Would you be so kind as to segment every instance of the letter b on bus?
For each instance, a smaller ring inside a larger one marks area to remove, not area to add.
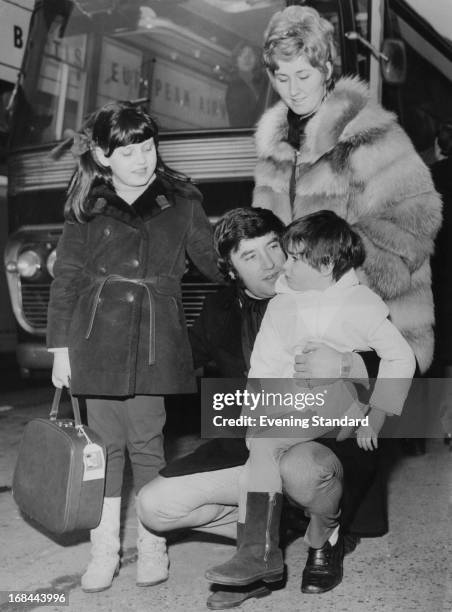
[[[14,47],[19,49],[23,48],[24,43],[23,36],[23,32],[22,28],[16,25],[13,27],[14,35]]]

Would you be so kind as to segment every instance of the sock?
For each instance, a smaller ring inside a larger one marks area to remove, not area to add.
[[[339,526],[337,526],[331,535],[328,540],[331,545],[331,546],[335,546],[336,542],[337,543],[339,532]]]

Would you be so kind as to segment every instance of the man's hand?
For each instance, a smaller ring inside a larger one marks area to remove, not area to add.
[[[54,353],[54,357],[52,373],[52,383],[56,388],[69,387],[70,382],[71,372],[68,351],[66,350],[59,351]]]
[[[332,379],[340,377],[342,362],[342,353],[320,342],[313,341],[309,341],[301,351],[300,347],[300,354],[296,348],[294,367],[294,378]]]
[[[358,446],[364,450],[369,450],[371,451],[378,448],[378,436],[386,417],[386,413],[378,408],[371,408],[370,412],[368,413],[369,425],[365,426],[361,425],[356,432]]]

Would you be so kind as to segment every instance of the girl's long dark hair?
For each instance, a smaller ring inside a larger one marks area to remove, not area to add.
[[[101,148],[106,157],[110,156],[117,147],[140,143],[153,137],[157,153],[157,162],[156,173],[173,178],[185,178],[167,167],[160,158],[158,151],[158,126],[154,119],[144,110],[126,102],[114,102],[104,106],[88,119],[82,131],[88,144],[85,149],[78,157],[78,164],[69,184],[67,194],[67,198],[64,211],[66,218],[74,218],[81,223],[92,217],[95,212],[88,196],[93,187],[99,184],[106,184],[112,187],[111,169],[100,164],[96,157],[95,147]]]

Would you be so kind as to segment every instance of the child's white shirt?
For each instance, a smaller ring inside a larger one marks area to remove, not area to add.
[[[294,355],[309,341],[320,341],[341,352],[374,350],[381,358],[377,382],[370,401],[372,405],[392,414],[401,414],[416,366],[414,354],[408,343],[388,318],[389,310],[385,303],[369,288],[360,284],[354,270],[350,270],[336,283],[324,290],[296,291],[289,287],[284,275],[279,277],[276,284],[276,295],[269,303],[253,348],[249,378],[292,378],[294,371]]]

